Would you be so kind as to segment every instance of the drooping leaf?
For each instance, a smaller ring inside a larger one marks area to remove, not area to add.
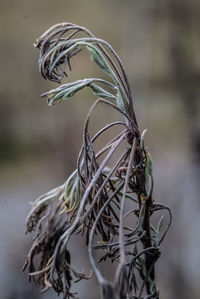
[[[112,71],[108,63],[104,57],[98,49],[94,46],[90,44],[89,43],[87,47],[86,45],[86,47],[89,53],[92,60],[105,72],[110,75],[112,75]]]
[[[74,81],[67,84],[65,84],[59,87],[41,95],[41,97],[43,97],[47,96],[48,98],[48,102],[49,106],[53,105],[57,101],[62,101],[66,100],[70,98],[79,91],[85,87],[90,87],[93,91],[99,98],[116,100],[116,96],[113,94],[98,86],[97,84],[93,83],[95,80],[95,78],[86,78],[86,79]]]
[[[71,97],[86,86],[90,86],[88,85],[94,80],[90,78],[88,79],[78,80],[61,86],[48,92],[41,95],[41,97],[47,96],[49,101],[48,102],[48,103],[50,106],[54,104],[55,104],[55,102],[59,100],[62,101],[69,99]]]
[[[116,100],[116,96],[111,93],[110,93],[104,89],[93,83],[91,83],[90,86],[95,94],[100,98],[107,99],[112,99]]]

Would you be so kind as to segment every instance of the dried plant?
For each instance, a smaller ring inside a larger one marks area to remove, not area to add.
[[[84,87],[90,87],[98,98],[92,106],[86,118],[83,130],[83,144],[77,162],[77,168],[69,177],[64,184],[50,191],[36,200],[27,218],[27,232],[34,232],[33,244],[27,256],[24,268],[28,267],[30,278],[42,285],[44,289],[53,288],[58,294],[63,293],[64,298],[78,298],[70,290],[71,284],[82,279],[89,279],[92,273],[88,276],[75,270],[71,264],[70,253],[67,247],[73,234],[79,234],[84,235],[88,249],[90,262],[101,289],[101,295],[103,299],[122,298],[159,298],[155,280],[155,265],[160,255],[160,245],[171,223],[171,213],[168,207],[154,202],[152,198],[153,185],[152,166],[152,159],[144,143],[145,130],[140,134],[133,106],[133,102],[127,76],[123,65],[119,57],[110,45],[102,39],[97,38],[84,27],[68,23],[61,23],[52,27],[39,38],[35,45],[40,50],[39,67],[40,72],[44,78],[60,83],[71,68],[71,57],[78,55],[84,48],[88,51],[91,58],[107,75],[108,80],[97,78],[87,78],[64,84],[42,95],[47,98],[49,105],[53,105],[67,100]],[[90,137],[89,126],[93,111],[101,104],[106,105],[115,110],[119,113],[120,121],[109,123],[97,132],[94,136]],[[116,265],[114,281],[108,281],[99,270],[98,263],[109,260]],[[121,132],[114,136],[98,151],[94,151],[94,145],[101,135],[110,132],[113,127],[118,127]],[[162,210],[167,210],[169,217],[169,222],[162,216],[153,219],[153,215]],[[97,262],[94,256],[94,250],[101,256]],[[39,264],[34,261],[35,256],[39,257]],[[116,162],[109,163],[114,157]]]

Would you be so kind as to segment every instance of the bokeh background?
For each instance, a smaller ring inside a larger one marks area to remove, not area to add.
[[[146,142],[152,155],[154,163],[155,188],[154,195],[156,201],[167,204],[173,212],[173,223],[161,248],[162,255],[157,267],[157,276],[162,299],[189,298],[200,299],[200,216],[200,186],[199,182],[200,146],[200,126],[199,122],[200,110],[200,33],[200,0],[194,0],[87,0],[83,1],[79,0],[0,0],[0,157],[0,298],[5,299],[33,299],[56,298],[56,294],[51,291],[45,294],[40,294],[37,287],[28,284],[27,274],[20,272],[32,238],[24,236],[26,215],[30,207],[29,203],[41,194],[64,182],[67,176],[76,166],[76,160],[82,141],[81,132],[84,118],[94,99],[93,95],[88,91],[79,93],[72,101],[49,108],[44,100],[39,99],[40,94],[54,87],[53,83],[45,81],[39,73],[37,64],[38,50],[33,47],[33,42],[50,26],[59,22],[68,21],[88,27],[94,34],[110,42],[120,55],[126,67],[134,97],[135,109],[141,130],[147,128]],[[86,56],[72,60],[73,71],[68,80],[85,76],[95,76],[96,69]],[[77,284],[81,299],[92,298],[100,298],[95,278],[92,282],[87,281]],[[75,243],[73,261],[80,270],[86,263],[86,251],[79,243]],[[97,117],[95,126],[101,125],[101,121],[114,117],[102,109]]]

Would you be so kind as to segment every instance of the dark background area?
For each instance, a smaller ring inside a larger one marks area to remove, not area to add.
[[[199,86],[200,80],[200,2],[196,0],[160,0],[100,0],[60,0],[56,1],[48,0],[35,1],[31,0],[1,0],[0,19],[0,173],[0,288],[2,299],[24,299],[57,298],[56,294],[51,291],[45,294],[40,294],[37,288],[28,284],[27,274],[20,272],[30,243],[30,237],[24,237],[26,215],[30,207],[29,203],[41,194],[64,182],[67,176],[76,166],[76,160],[82,141],[82,127],[85,116],[94,99],[90,91],[81,92],[68,102],[48,108],[45,100],[40,98],[40,94],[53,88],[55,84],[45,81],[39,73],[37,64],[38,50],[33,47],[33,42],[46,30],[54,24],[66,21],[76,23],[85,26],[97,36],[106,40],[115,48],[125,65],[133,91],[135,108],[141,131],[147,127],[146,143],[153,157],[155,185],[154,196],[157,202],[163,202],[171,208],[173,215],[173,223],[161,248],[162,255],[157,267],[157,279],[162,299],[189,298],[199,299],[200,287],[200,239],[199,235],[200,223],[199,173],[200,153],[200,90]],[[72,61],[73,71],[68,80],[101,75],[85,54]],[[81,299],[92,298],[99,298],[98,288],[94,280],[82,282],[77,285]],[[80,270],[85,266],[86,252],[77,240],[74,244],[72,260]],[[102,122],[115,117],[102,107],[96,118],[95,127],[100,126]],[[87,265],[86,272],[90,269]]]

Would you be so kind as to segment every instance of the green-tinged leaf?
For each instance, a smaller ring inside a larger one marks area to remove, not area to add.
[[[161,233],[163,222],[165,217],[163,216],[161,216],[161,217],[158,224],[156,238],[156,245],[159,245],[161,238]]]
[[[90,86],[88,85],[94,80],[92,79],[83,79],[85,80],[80,80],[69,83],[48,92],[41,95],[41,97],[47,96],[48,98],[48,104],[51,105],[55,104],[56,101],[60,100],[62,101],[68,99],[74,95],[76,93],[82,89],[86,86]]]
[[[144,276],[145,278],[147,275],[147,273],[145,261],[142,259],[141,260],[141,269]]]
[[[97,48],[93,46],[88,44],[89,45],[85,47],[87,48],[91,58],[102,70],[110,75],[112,75],[112,71],[107,61],[101,53]]]
[[[86,86],[88,86],[88,85],[91,81],[91,79],[87,79],[80,81],[76,82],[76,84],[68,89],[67,91],[66,89],[66,92],[62,97],[63,100],[67,99],[71,97],[76,93],[82,89]]]
[[[145,171],[145,186],[147,198],[149,198],[152,193],[152,189],[153,185],[152,182],[152,178],[146,170]]]
[[[146,150],[146,156],[145,173],[145,185],[147,198],[149,198],[152,193],[153,188],[153,184],[152,169],[153,171],[152,164],[152,159],[149,153]]]
[[[91,83],[90,86],[95,94],[100,98],[107,99],[112,99],[116,100],[116,96],[111,93],[110,93],[104,89],[93,83]]]
[[[146,168],[148,171],[149,175],[153,176],[152,175],[153,169],[152,159],[150,154],[146,151]]]
[[[150,287],[150,291],[152,295],[155,294],[156,290],[156,283],[154,279],[152,282],[151,280]]]
[[[119,90],[118,89],[117,98],[117,103],[118,109],[119,107],[122,111],[126,112],[124,101],[121,94]]]
[[[155,233],[157,233],[157,231],[155,227],[151,224],[150,223],[151,230]]]
[[[132,252],[133,250],[133,255],[135,255],[135,257],[138,253],[137,246],[136,242],[133,246]]]
[[[66,90],[68,89],[65,89],[61,91],[57,93],[57,91],[55,94],[53,98],[54,100],[55,101],[60,99],[63,98],[66,93]]]
[[[77,171],[75,170],[68,178],[64,185],[64,189],[66,193],[68,189],[69,191],[71,188],[74,183],[74,182],[77,177]]]
[[[53,105],[57,101],[62,101],[70,98],[76,93],[82,89],[87,86],[91,88],[96,95],[100,98],[107,99],[111,99],[116,100],[116,96],[95,84],[93,82],[97,80],[98,79],[92,78],[86,78],[88,79],[79,80],[65,84],[59,87],[41,95],[41,97],[43,97],[47,96],[49,105]],[[113,87],[116,89],[118,88]]]
[[[65,94],[62,96],[62,100],[65,100],[70,98],[80,90],[84,88],[82,87],[86,87],[84,86],[80,85],[82,86],[76,86],[71,88],[67,90]]]
[[[147,129],[144,129],[142,133],[141,132],[140,145],[141,149],[144,150],[144,137],[147,131]]]
[[[66,84],[61,87],[63,88],[59,88],[55,90],[54,91],[54,100],[56,100],[60,99],[65,95],[66,91],[67,90],[68,90],[75,85],[77,84]]]
[[[69,217],[73,217],[75,214],[80,204],[81,199],[80,184],[79,178],[77,175],[77,171],[73,172],[66,182],[64,188],[62,196],[59,198],[63,200],[63,201],[61,205],[61,212],[59,213],[66,213],[72,215]]]

